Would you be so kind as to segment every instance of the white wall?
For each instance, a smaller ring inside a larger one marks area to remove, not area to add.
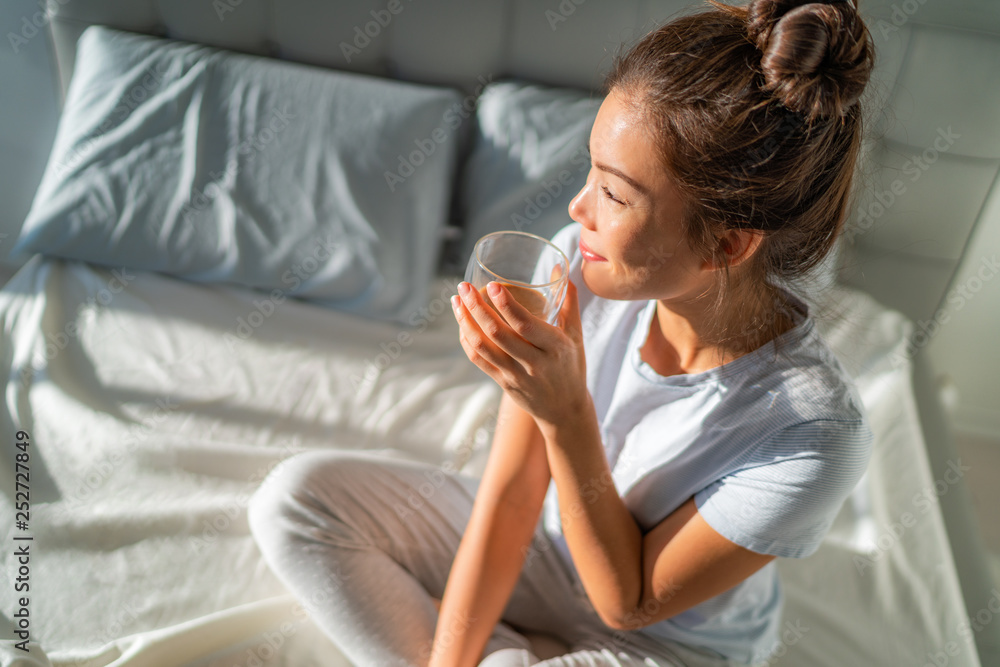
[[[8,258],[38,185],[53,141],[58,117],[58,94],[47,30],[36,27],[36,22],[45,25],[46,17],[39,4],[28,0],[4,0],[0,5],[0,25],[3,38],[0,44],[0,272],[8,274],[17,266]]]
[[[940,328],[928,343],[928,352],[938,376],[953,384],[956,402],[954,414],[956,428],[987,437],[1000,445],[1000,187],[994,186],[991,197],[985,205],[960,267],[948,290],[935,318]],[[935,325],[925,321],[928,330]]]

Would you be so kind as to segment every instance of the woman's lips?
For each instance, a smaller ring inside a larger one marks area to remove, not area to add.
[[[591,261],[607,261],[607,259],[595,253],[585,245],[585,244],[581,239],[579,242],[579,247],[582,255],[586,260]]]

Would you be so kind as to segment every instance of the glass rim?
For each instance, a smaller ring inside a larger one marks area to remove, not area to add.
[[[510,230],[500,230],[485,235],[478,240],[474,247],[474,255],[477,265],[484,271],[495,277],[500,281],[519,286],[534,288],[543,288],[556,285],[563,280],[568,280],[569,260],[565,253],[557,246],[547,239],[538,235],[520,231]],[[557,252],[562,259],[565,270],[563,274],[559,279],[545,283],[532,283],[503,277],[485,266],[479,255],[480,245],[483,241],[491,237],[502,235],[517,235],[531,238],[540,241]]]

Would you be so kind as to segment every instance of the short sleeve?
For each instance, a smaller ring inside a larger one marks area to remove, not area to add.
[[[816,551],[844,501],[864,474],[870,457],[873,435],[865,420],[849,421],[820,419],[801,423],[782,429],[755,448],[749,461],[738,470],[725,476],[695,494],[696,506],[706,522],[727,539],[752,551],[783,557],[805,557]]]

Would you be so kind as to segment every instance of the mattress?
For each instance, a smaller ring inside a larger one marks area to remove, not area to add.
[[[30,654],[0,641],[1,665],[253,665],[349,665],[264,565],[246,524],[246,501],[269,470],[287,455],[318,448],[363,449],[371,455],[435,462],[449,471],[482,474],[500,397],[498,386],[466,359],[447,300],[460,278],[438,275],[415,327],[403,328],[289,299],[276,303],[248,289],[185,282],[164,275],[99,267],[35,256],[0,290],[0,370],[5,374],[0,512],[14,514],[16,431],[30,437],[30,518],[24,531],[4,521],[3,571],[16,572],[15,544],[30,544]],[[778,563],[787,600],[782,644],[772,665],[921,665],[940,652],[951,666],[979,666],[944,525],[917,415],[905,342],[911,323],[858,290],[835,285],[814,309],[818,327],[856,381],[877,438],[870,468],[814,556]],[[6,583],[0,591],[8,637],[21,604]]]

